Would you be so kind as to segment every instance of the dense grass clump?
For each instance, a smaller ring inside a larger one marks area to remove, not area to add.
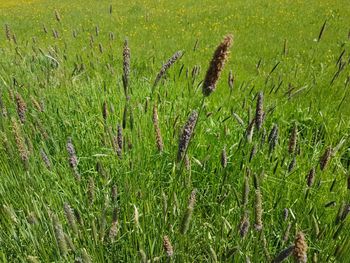
[[[267,2],[245,1],[161,1],[154,7],[152,1],[84,1],[13,1],[0,2],[0,23],[3,29],[0,41],[0,262],[283,262],[346,262],[350,256],[350,198],[350,117],[350,54],[350,40],[347,22],[350,12],[346,1],[307,3],[284,1]]]

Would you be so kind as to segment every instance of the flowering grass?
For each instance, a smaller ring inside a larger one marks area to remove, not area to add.
[[[349,223],[350,153],[350,83],[349,70],[350,38],[347,20],[350,15],[347,1],[230,1],[100,1],[38,1],[2,1],[0,4],[0,91],[0,262],[126,262],[170,261],[179,262],[269,262],[287,257],[287,261],[345,262],[350,255]],[[231,32],[234,40],[224,67],[210,96],[203,98],[202,84],[216,48],[223,38]],[[165,63],[178,51],[182,54],[162,73],[155,86],[154,81]],[[182,134],[191,112],[199,113],[187,136]],[[186,138],[186,147],[179,149],[181,138]]]

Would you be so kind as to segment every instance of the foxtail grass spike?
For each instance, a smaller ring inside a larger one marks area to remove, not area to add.
[[[139,224],[139,216],[138,207],[137,209],[136,205],[134,205],[134,222],[137,227],[141,226]]]
[[[20,127],[16,120],[13,117],[12,119],[12,126],[16,144],[18,151],[20,157],[26,168],[27,168],[28,164],[29,156],[29,152],[25,143],[25,140],[22,135]]]
[[[274,258],[273,263],[280,263],[287,259],[293,252],[294,248],[294,245],[292,245],[283,250]]]
[[[126,40],[124,41],[123,56],[123,74],[122,78],[123,82],[124,91],[126,98],[128,95],[129,82],[130,68],[130,50],[128,46],[128,41]]]
[[[230,70],[228,78],[228,83],[230,90],[231,94],[234,86],[234,77],[232,71],[233,70]]]
[[[57,21],[57,22],[61,22],[61,17],[58,11],[59,10],[55,10],[55,17]]]
[[[192,136],[193,134],[196,123],[197,122],[198,114],[196,111],[192,111],[187,122],[184,127],[181,135],[179,141],[178,151],[177,158],[177,162],[181,162],[185,155]]]
[[[73,210],[68,203],[64,203],[64,211],[68,222],[70,226],[75,234],[78,234],[78,228],[76,223],[76,219]]]
[[[258,231],[262,230],[263,226],[262,215],[263,215],[262,202],[262,197],[260,189],[256,189],[258,190],[255,190],[255,207],[254,205],[255,211],[255,229]]]
[[[103,102],[102,112],[103,118],[105,122],[106,122],[108,115],[108,109],[106,101]]]
[[[263,92],[259,92],[257,100],[256,110],[255,119],[255,123],[258,130],[260,130],[262,126],[263,122],[264,115],[263,106]]]
[[[239,231],[241,238],[245,238],[248,233],[250,225],[248,212],[246,211],[244,211],[244,213],[240,223]]]
[[[330,161],[332,154],[332,148],[330,147],[328,147],[320,159],[320,167],[321,171],[324,171]]]
[[[77,180],[80,180],[80,175],[77,168],[78,162],[78,158],[77,158],[74,146],[72,142],[72,139],[69,137],[67,141],[66,147],[69,157],[69,164],[74,173],[75,176]]]
[[[297,132],[298,134],[297,126],[298,125],[294,124],[292,132],[290,138],[288,148],[289,153],[291,154],[295,153],[297,142]]]
[[[182,55],[182,51],[178,51],[164,64],[163,65],[161,69],[156,77],[155,82],[154,80],[153,88],[155,88],[161,79],[167,71]]]
[[[221,153],[221,165],[223,169],[224,167],[224,170],[227,166],[227,158],[226,147],[224,147]]]
[[[174,252],[172,245],[168,236],[164,236],[163,239],[163,247],[165,252],[169,258],[173,256]]]
[[[297,263],[306,263],[307,261],[307,253],[308,247],[303,232],[298,232],[295,238],[294,247],[294,252],[293,250],[294,257]]]
[[[27,106],[22,97],[19,93],[16,93],[15,98],[16,98],[17,110],[18,116],[22,124],[25,122],[26,118],[26,116]]]
[[[7,40],[10,41],[11,41],[11,33],[10,26],[7,24],[5,24],[5,35]]]
[[[225,64],[228,58],[229,52],[229,50],[233,42],[233,35],[229,34],[225,36],[223,40],[220,44],[215,51],[212,59],[209,65],[209,67],[206,73],[202,88],[202,92],[204,96],[209,96],[216,88],[217,83],[222,72]]]
[[[307,186],[310,187],[313,185],[315,177],[315,168],[313,168],[315,167],[311,168],[308,174],[307,179]]]
[[[64,257],[68,254],[68,250],[66,242],[64,233],[62,227],[61,223],[59,221],[58,217],[55,215],[53,215],[53,223],[54,231],[58,247],[62,256]]]
[[[269,135],[268,139],[269,143],[269,148],[271,153],[274,150],[276,145],[277,145],[278,139],[278,128],[277,124],[274,124],[274,125]]]

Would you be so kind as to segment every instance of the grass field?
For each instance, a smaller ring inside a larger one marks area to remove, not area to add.
[[[347,0],[327,1],[241,1],[206,0],[162,1],[104,1],[0,0],[0,118],[0,262],[283,262],[347,262],[350,257],[350,171],[350,5]],[[234,35],[230,53],[214,92],[205,97],[201,92],[206,88],[207,70],[217,47],[228,33]],[[161,68],[174,54],[181,54],[169,68]],[[189,143],[178,159],[182,139]],[[194,110],[199,115],[195,124],[190,120]],[[160,71],[164,73],[157,85],[153,84]]]

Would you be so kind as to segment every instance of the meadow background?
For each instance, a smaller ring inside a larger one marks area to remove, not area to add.
[[[349,220],[347,216],[350,211],[349,188],[350,64],[350,3],[344,1],[90,1],[0,0],[0,22],[3,32],[0,36],[0,141],[0,257],[3,262],[131,262],[150,260],[184,262],[271,262],[279,252],[291,245],[297,232],[302,230],[308,244],[309,262],[345,262],[350,257]],[[201,108],[201,84],[215,48],[227,33],[233,33],[234,42],[231,53],[215,92],[206,99],[188,152],[190,165],[180,173],[176,160],[179,134],[191,111]],[[246,137],[246,131],[255,113],[256,96],[261,90],[264,95],[264,130],[255,133],[251,142]],[[123,46],[126,38],[131,52],[130,79],[130,99],[126,101],[123,90]],[[162,65],[179,49],[184,54],[168,71],[152,95],[153,82]],[[156,102],[164,145],[163,153],[157,150],[151,111]],[[196,188],[196,201],[188,229],[184,235],[180,230],[192,190]],[[67,138],[72,140],[76,153],[81,180],[77,181],[68,161]],[[257,187],[261,191],[263,212],[263,230],[254,230]],[[118,133],[117,125],[122,126],[123,142],[122,158],[118,157],[112,140]],[[274,124],[278,124],[278,140],[273,152],[268,136]],[[297,150],[289,154],[288,147],[293,127],[297,127]],[[168,257],[163,248],[163,238],[166,234],[172,243],[174,256]],[[326,169],[320,169],[319,163],[327,149],[332,149],[332,155]],[[249,215],[250,227],[244,235],[239,235],[245,214]],[[308,187],[306,177],[315,166],[315,183]],[[18,107],[24,102],[26,120],[21,124]],[[234,84],[231,90],[227,81],[231,69],[234,76]],[[227,156],[227,166],[220,164],[224,148]],[[29,159],[23,163],[23,152],[27,153]],[[45,165],[44,154],[50,161],[50,166]],[[102,113],[105,104],[108,112],[107,116]]]

